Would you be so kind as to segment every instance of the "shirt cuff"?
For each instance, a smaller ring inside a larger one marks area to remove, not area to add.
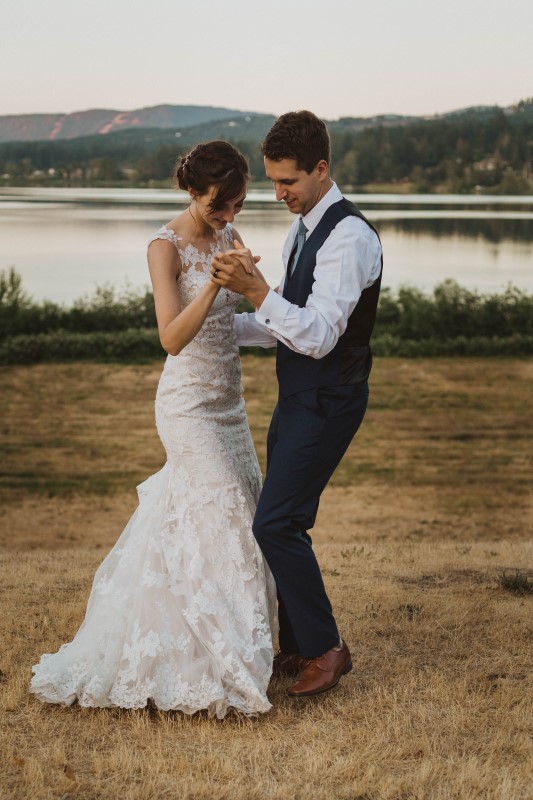
[[[234,328],[238,346],[258,346],[266,348],[276,347],[278,341],[273,334],[262,324],[255,320],[255,313],[241,313],[235,314],[234,321]]]
[[[271,289],[270,289],[260,307],[256,310],[255,317],[257,321],[274,330],[282,326],[291,304],[283,297]]]

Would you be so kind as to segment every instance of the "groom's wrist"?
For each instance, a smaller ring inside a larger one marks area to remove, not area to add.
[[[269,286],[265,284],[249,289],[245,294],[246,297],[252,304],[256,309],[259,309],[268,294],[270,290]]]

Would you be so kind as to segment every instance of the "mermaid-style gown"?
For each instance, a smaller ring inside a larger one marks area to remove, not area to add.
[[[276,597],[274,582],[252,533],[252,520],[261,485],[261,476],[245,413],[238,349],[235,341],[233,315],[240,296],[221,289],[199,334],[176,356],[168,356],[158,387],[155,405],[157,429],[168,455],[165,466],[138,487],[139,505],[117,542],[96,572],[84,620],[72,642],[65,644],[55,654],[45,654],[34,668],[30,691],[46,702],[68,705],[77,700],[81,706],[139,708],[151,701],[160,709],[192,713],[204,709],[221,719],[230,707],[249,715],[271,708],[266,692],[272,668]],[[209,279],[210,261],[216,247],[203,254],[190,244],[185,247],[171,230],[164,226],[150,239],[165,238],[177,247],[183,267],[177,283],[183,308]],[[221,234],[229,247],[233,241],[230,225]]]

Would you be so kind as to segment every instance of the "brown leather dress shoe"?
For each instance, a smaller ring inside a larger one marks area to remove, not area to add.
[[[339,650],[332,649],[314,659],[307,660],[296,682],[288,692],[289,696],[298,697],[312,696],[328,691],[337,685],[341,677],[349,672],[352,668],[352,662],[350,652],[345,642]]]
[[[300,654],[286,654],[280,651],[274,656],[272,674],[273,676],[286,675],[295,675],[299,674],[307,662]]]

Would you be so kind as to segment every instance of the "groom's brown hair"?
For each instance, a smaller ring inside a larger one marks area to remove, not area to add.
[[[289,112],[280,116],[270,130],[261,146],[260,154],[272,161],[280,161],[284,159],[296,159],[298,170],[305,170],[309,175],[319,161],[324,160],[329,164],[331,156],[331,147],[329,134],[323,121],[310,111],[304,110],[295,112]]]

